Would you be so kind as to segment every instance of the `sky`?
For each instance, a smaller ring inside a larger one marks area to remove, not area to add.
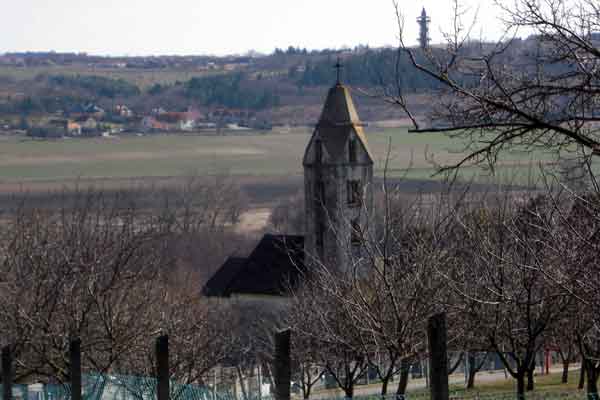
[[[26,51],[86,52],[90,54],[120,56],[161,55],[244,54],[251,50],[270,54],[276,47],[285,48],[291,45],[311,49],[353,47],[361,44],[376,47],[397,44],[398,29],[392,0],[92,0],[0,0],[0,53]],[[415,20],[424,6],[432,19],[431,30],[432,43],[442,42],[441,31],[449,26],[452,9],[451,0],[400,0],[400,6],[406,21],[406,36],[409,43],[416,43],[418,28]],[[499,37],[502,29],[491,0],[466,0],[472,14],[479,9],[476,36],[491,39]]]

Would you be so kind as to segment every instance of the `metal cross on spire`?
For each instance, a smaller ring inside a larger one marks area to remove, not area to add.
[[[341,69],[342,69],[345,67],[341,64],[340,59],[338,56],[336,64],[335,63],[334,67],[337,71],[337,79],[336,83],[339,85],[341,83],[340,79]]]

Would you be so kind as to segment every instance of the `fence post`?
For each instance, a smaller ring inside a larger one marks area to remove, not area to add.
[[[291,329],[287,329],[275,333],[275,339],[274,370],[275,400],[290,400],[291,371],[290,348]]]
[[[170,376],[169,371],[169,354],[168,335],[157,337],[155,350],[157,363],[157,400],[169,400],[170,394],[169,380]]]
[[[78,337],[70,340],[69,347],[69,359],[70,363],[69,368],[71,388],[71,400],[82,400],[82,382],[81,359],[81,341]]]
[[[433,315],[428,321],[428,333],[429,355],[430,362],[429,364],[431,400],[449,400],[448,373],[447,344],[447,338],[446,317],[444,313]]]
[[[12,389],[13,377],[12,354],[9,346],[7,346],[2,348],[2,376],[3,400],[12,400]]]

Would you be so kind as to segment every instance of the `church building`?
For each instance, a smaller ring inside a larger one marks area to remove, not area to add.
[[[363,254],[365,238],[369,235],[369,223],[373,215],[373,158],[368,146],[367,140],[352,99],[349,88],[339,82],[329,90],[320,118],[305,151],[303,160],[305,197],[305,236],[266,234],[248,258],[229,258],[205,285],[203,294],[210,297],[235,297],[284,296],[286,289],[299,283],[304,275],[317,265],[340,270],[357,267]]]

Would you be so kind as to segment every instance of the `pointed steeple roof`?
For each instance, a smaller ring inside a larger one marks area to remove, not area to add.
[[[368,146],[367,140],[350,93],[350,89],[339,82],[329,90],[317,128],[318,133],[326,148],[329,154],[335,157],[343,153],[345,144],[351,131],[354,131],[357,137],[372,161],[373,158]]]
[[[319,122],[319,125],[328,126],[326,125],[334,126],[354,124],[361,124],[348,88],[343,85],[338,83],[329,90]]]

